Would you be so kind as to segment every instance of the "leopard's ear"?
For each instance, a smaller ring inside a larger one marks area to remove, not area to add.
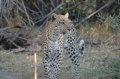
[[[51,16],[51,20],[55,20],[57,18],[57,14],[55,13],[54,12]]]
[[[69,17],[69,13],[66,13],[65,16],[67,19]]]

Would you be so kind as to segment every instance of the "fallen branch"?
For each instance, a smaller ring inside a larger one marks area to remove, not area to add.
[[[82,23],[84,22],[91,17],[103,9],[111,4],[117,0],[112,0],[112,1],[106,4],[102,7],[88,16],[81,21],[74,26],[77,27]]]
[[[19,48],[23,48],[22,47],[18,45],[11,40],[9,39],[10,42],[15,46]]]
[[[87,45],[88,44],[96,45],[105,44],[111,39],[115,36],[115,34],[111,36],[107,39],[101,42],[96,42],[98,43],[88,40],[89,41],[85,41]]]
[[[27,41],[24,39],[17,38],[20,36],[23,36],[19,34],[15,34],[18,32],[12,33],[10,33],[3,31],[1,33],[0,31],[0,36],[1,36],[0,40],[1,44],[4,49],[18,48],[22,48],[22,46],[28,45],[28,41]]]
[[[115,34],[113,35],[107,39],[102,42],[104,44],[108,42],[109,40],[115,36]]]
[[[111,50],[112,52],[115,51],[120,50],[120,48],[116,48],[116,49]]]
[[[39,42],[32,40],[22,37],[15,35],[14,35],[11,33],[2,32],[1,34],[0,32],[0,35],[4,35],[5,36],[6,35],[11,37],[15,37],[19,39],[25,40],[32,43],[34,42],[37,43]],[[39,44],[41,44],[40,42]]]
[[[7,26],[9,27],[0,28],[0,32],[3,31],[4,31],[11,28],[16,27],[14,26]]]

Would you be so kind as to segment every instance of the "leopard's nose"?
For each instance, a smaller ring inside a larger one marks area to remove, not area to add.
[[[65,34],[67,32],[63,31],[62,34]]]
[[[68,31],[64,30],[59,33],[63,34],[67,34],[65,33]]]

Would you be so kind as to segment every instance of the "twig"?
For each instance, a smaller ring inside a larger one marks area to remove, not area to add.
[[[42,17],[42,12],[39,8],[35,3],[33,3],[36,8],[37,8],[39,12],[37,13],[41,13],[40,14]],[[36,12],[33,10],[32,10],[28,7],[26,8],[32,12],[32,11]]]
[[[21,0],[23,5],[24,10],[27,17],[30,25],[31,27],[34,26],[34,22],[31,21],[33,20],[30,20],[29,16],[25,7],[23,0]]]
[[[80,24],[84,22],[91,17],[100,11],[114,2],[116,1],[114,0],[112,0],[112,1],[108,3],[99,9],[88,16],[81,21],[74,26],[76,27],[80,25]]]
[[[116,48],[116,49],[111,50],[112,52],[115,51],[120,50],[120,48]]]
[[[96,45],[105,44],[111,39],[115,36],[115,34],[111,36],[107,39],[102,42],[96,42],[98,43],[91,41],[86,41],[86,43],[91,43],[92,45]]]
[[[28,41],[32,43],[34,42],[37,43],[39,42],[35,41],[22,37],[14,35],[10,33],[2,32],[4,33],[0,33],[0,35],[6,35],[15,37],[21,39]],[[40,42],[39,44],[41,44]]]
[[[59,2],[60,1],[56,0],[56,5],[60,4],[59,3]]]
[[[50,0],[50,1],[52,5],[54,9],[55,7],[55,6],[53,2],[53,0]]]
[[[113,35],[107,39],[102,42],[104,44],[108,42],[109,40],[115,36],[115,34]]]
[[[42,3],[44,7],[48,9],[50,11],[49,7],[45,4],[43,0],[39,0],[40,2],[41,3]]]
[[[41,25],[40,27],[39,25],[38,32],[42,27],[43,26],[48,22],[49,16]]]
[[[20,46],[19,46],[12,41],[13,40],[8,39],[12,44],[19,48],[23,48]]]
[[[2,28],[1,27],[0,32],[3,31],[4,31],[11,28],[16,27],[14,26],[7,26],[9,27]]]
[[[31,20],[29,15],[26,9],[27,7],[27,9],[29,8],[24,5],[24,1],[22,0],[22,3],[18,2],[20,1],[14,2],[12,3],[16,5],[17,5],[20,11],[23,11],[21,12],[25,13],[26,16],[28,21],[30,22],[26,22],[31,26],[34,26],[34,22]],[[23,10],[22,8],[23,6]],[[31,11],[33,11],[32,9]],[[34,10],[34,12],[35,12],[35,11]]]
[[[8,24],[10,24],[10,22],[4,14],[5,13],[2,13],[3,17],[4,17]]]
[[[76,43],[78,43],[81,36],[81,34],[80,34],[76,41]]]
[[[61,3],[61,4],[57,6],[57,7],[44,17],[36,22],[35,23],[35,24],[42,21],[47,17],[49,16],[55,11],[59,8],[65,4],[63,3]]]
[[[77,4],[73,4],[70,8],[69,6],[68,9],[72,9],[77,7],[77,6],[81,4],[81,2],[77,2]],[[68,2],[68,4],[69,4],[69,3]]]

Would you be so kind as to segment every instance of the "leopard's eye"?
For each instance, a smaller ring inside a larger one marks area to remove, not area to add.
[[[58,23],[62,24],[65,24],[65,21],[63,20]]]

